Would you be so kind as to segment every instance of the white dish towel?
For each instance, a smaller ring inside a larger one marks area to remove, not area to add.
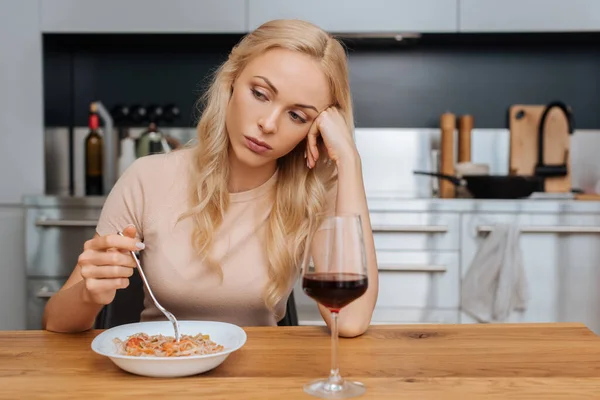
[[[506,320],[513,311],[526,309],[528,297],[528,285],[519,244],[519,228],[511,224],[497,224],[479,248],[462,283],[461,294],[461,306],[462,310],[480,322],[501,322]]]

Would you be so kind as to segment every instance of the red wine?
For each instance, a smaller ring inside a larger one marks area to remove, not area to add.
[[[308,274],[303,277],[303,290],[307,295],[333,312],[338,312],[342,308],[363,295],[366,291],[368,287],[368,279],[366,275],[351,273],[316,273],[312,274]]]
[[[99,195],[103,195],[103,137],[98,133],[99,121],[99,116],[98,116],[95,103],[90,106],[89,123],[89,132],[85,140],[85,194],[89,196]]]

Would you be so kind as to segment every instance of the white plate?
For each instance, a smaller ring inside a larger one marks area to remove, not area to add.
[[[151,335],[161,334],[168,336],[174,336],[173,325],[168,321],[157,321],[155,322],[142,322],[123,325],[111,328],[99,334],[92,342],[91,346],[93,351],[99,354],[110,358],[116,365],[124,370],[134,374],[153,377],[179,377],[199,374],[210,370],[220,365],[230,354],[243,346],[247,338],[245,331],[236,325],[222,322],[204,321],[179,321],[180,330],[181,334],[194,335],[200,333],[210,335],[210,339],[216,343],[224,346],[224,350],[213,354],[175,357],[126,356],[118,354],[116,345],[112,340],[116,338],[123,340],[129,336],[141,332]]]

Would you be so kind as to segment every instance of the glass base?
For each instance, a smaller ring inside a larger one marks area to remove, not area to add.
[[[327,378],[321,379],[310,382],[304,385],[304,391],[309,394],[316,397],[328,399],[341,399],[355,397],[359,396],[365,393],[366,389],[364,385],[359,382],[352,382],[344,380],[332,384]]]

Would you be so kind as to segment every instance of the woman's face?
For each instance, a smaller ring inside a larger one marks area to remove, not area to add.
[[[226,126],[234,156],[242,163],[250,167],[258,167],[271,163],[290,152],[307,136],[310,127],[320,112],[327,108],[331,101],[328,82],[318,63],[307,55],[286,49],[274,49],[252,59],[234,82],[232,95],[227,108]]]

